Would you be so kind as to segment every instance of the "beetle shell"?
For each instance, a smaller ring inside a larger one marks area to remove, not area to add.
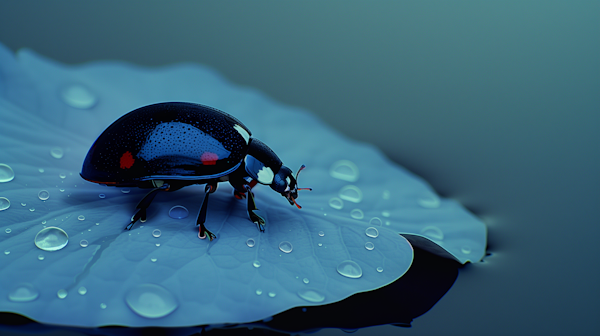
[[[81,175],[84,179],[97,183],[120,186],[135,186],[138,182],[157,179],[204,180],[225,176],[239,167],[247,153],[251,135],[247,127],[234,117],[226,113],[210,107],[198,104],[173,102],[150,105],[129,112],[111,124],[98,138],[92,146],[84,160]]]

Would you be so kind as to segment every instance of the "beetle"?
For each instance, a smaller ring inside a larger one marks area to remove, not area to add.
[[[130,230],[138,220],[146,222],[146,210],[159,192],[172,192],[193,184],[206,184],[205,193],[196,222],[199,227],[198,237],[204,239],[208,236],[211,241],[217,237],[205,227],[208,200],[210,195],[216,191],[218,182],[228,182],[234,187],[234,196],[239,199],[247,199],[247,209],[250,220],[255,223],[260,231],[264,232],[265,220],[253,211],[257,210],[251,189],[258,183],[267,185],[287,199],[290,204],[302,208],[296,201],[299,190],[313,190],[309,188],[298,188],[297,183],[298,174],[305,168],[303,164],[295,175],[266,144],[253,137],[249,129],[236,118],[222,111],[205,105],[183,102],[166,102],[144,106],[127,113],[112,123],[95,141],[85,157],[80,175],[85,180],[105,186],[151,188],[138,204],[135,212],[125,230]]]

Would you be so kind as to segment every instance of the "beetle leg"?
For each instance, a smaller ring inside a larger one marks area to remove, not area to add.
[[[209,231],[204,225],[206,218],[208,199],[210,194],[216,191],[217,186],[215,182],[214,184],[206,184],[205,191],[205,195],[201,207],[201,209],[197,218],[197,226],[200,226],[198,236],[201,239],[205,239],[208,235],[210,242],[216,238],[216,235]]]
[[[255,203],[253,194],[251,190],[251,186],[247,185],[245,187],[248,193],[248,203],[247,208],[250,219],[256,224],[258,229],[262,232],[264,232],[265,221],[262,217],[255,213],[254,214],[254,210],[258,210]]]
[[[163,186],[154,189],[144,196],[144,198],[140,201],[136,207],[138,209],[131,219],[131,222],[126,226],[125,230],[130,230],[139,219],[142,223],[146,221],[146,210],[149,206],[157,194],[158,191],[164,190],[168,190],[168,184],[164,184]]]

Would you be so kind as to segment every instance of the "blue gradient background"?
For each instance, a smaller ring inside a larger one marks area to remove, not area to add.
[[[377,2],[337,1],[185,2],[131,1],[121,5],[118,1],[85,2],[69,1],[1,1],[0,6],[0,42],[15,50],[25,47],[67,64],[103,59],[116,59],[154,67],[184,61],[209,65],[235,83],[258,88],[277,101],[310,109],[333,127],[352,138],[375,144],[393,160],[428,180],[442,196],[455,198],[488,224],[490,257],[485,262],[464,267],[454,286],[434,308],[413,322],[413,328],[375,327],[357,331],[354,335],[390,334],[397,335],[589,335],[599,333],[600,273],[596,249],[600,232],[600,1],[471,1]],[[323,330],[316,335],[347,335],[340,330]]]

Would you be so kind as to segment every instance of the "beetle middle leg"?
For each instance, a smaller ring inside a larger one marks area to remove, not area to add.
[[[159,191],[166,190],[170,189],[168,184],[163,184],[162,186],[154,189],[144,196],[144,198],[140,201],[136,207],[138,209],[134,215],[132,216],[131,221],[125,228],[125,230],[130,230],[139,219],[142,223],[146,221],[146,210],[149,206]]]
[[[204,239],[208,236],[211,242],[217,236],[211,232],[206,228],[204,224],[206,220],[207,207],[209,195],[215,192],[217,188],[217,181],[213,182],[206,183],[205,190],[205,195],[201,207],[200,211],[197,218],[197,226],[200,226],[198,236],[200,239]]]

